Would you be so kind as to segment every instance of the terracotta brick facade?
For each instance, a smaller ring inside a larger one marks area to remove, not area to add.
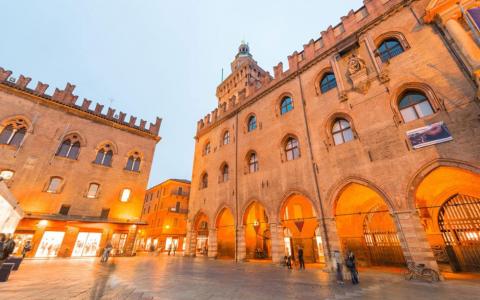
[[[81,105],[76,104],[77,97],[73,93],[75,86],[68,84],[64,90],[56,89],[52,96],[45,94],[48,85],[39,82],[35,90],[28,87],[30,79],[21,75],[16,79],[11,76],[11,72],[0,68],[0,131],[2,138],[0,149],[0,170],[9,177],[6,182],[25,212],[25,217],[17,228],[16,236],[20,245],[27,239],[32,239],[33,249],[27,256],[71,256],[77,247],[75,255],[82,255],[87,252],[91,255],[99,255],[106,242],[113,241],[116,254],[129,255],[132,251],[138,224],[142,224],[140,219],[142,206],[155,148],[159,139],[160,118],[147,129],[145,120],[136,123],[136,116],[125,122],[126,114],[122,112],[117,113],[111,107],[103,113],[103,105],[97,104],[93,110],[90,106],[92,101],[85,99]],[[57,239],[56,245],[48,246],[46,231],[53,239]],[[21,141],[15,142],[15,136],[24,130]],[[45,250],[43,254],[37,251],[40,246]],[[8,140],[14,125],[13,138]],[[88,252],[79,248],[89,246]],[[79,149],[73,147],[78,142]]]
[[[233,68],[229,78],[239,78],[228,86],[222,83],[217,90],[220,106],[198,122],[188,223],[189,254],[195,254],[196,223],[200,216],[207,216],[209,229],[208,240],[209,256],[217,257],[219,219],[225,210],[231,211],[235,219],[235,258],[245,258],[245,216],[252,203],[259,203],[264,207],[270,230],[268,254],[274,262],[279,262],[286,252],[285,238],[292,234],[293,246],[311,247],[320,253],[312,256],[312,261],[328,261],[333,251],[349,250],[347,229],[339,223],[353,213],[368,214],[374,200],[367,199],[367,194],[377,201],[377,212],[386,214],[399,244],[400,260],[422,263],[436,269],[431,234],[439,234],[438,228],[430,230],[416,208],[424,204],[419,197],[419,188],[434,172],[463,172],[456,191],[480,198],[480,133],[478,91],[475,69],[467,67],[461,49],[449,38],[447,29],[428,20],[428,14],[439,5],[438,1],[364,0],[365,6],[344,16],[341,23],[322,32],[321,37],[306,44],[303,50],[288,57],[288,70],[284,71],[281,63],[274,68],[274,77],[263,71],[250,56],[242,56],[243,44],[233,64],[245,67]],[[406,132],[443,121],[453,140],[417,149]],[[411,92],[419,94],[427,100],[431,110],[426,116],[407,121],[400,111],[399,101]],[[313,208],[307,217],[305,208],[294,218],[289,203],[294,197],[307,199]],[[334,140],[335,122],[345,120],[351,129],[345,144]],[[385,58],[381,48],[385,41],[395,41],[402,51]],[[291,137],[297,141],[299,151],[291,161],[285,149]],[[336,86],[329,90],[321,84],[328,74],[335,76]],[[437,189],[448,188],[448,178],[438,175]],[[293,107],[282,113],[282,100],[292,99]],[[252,153],[256,154],[259,169],[251,172]],[[319,245],[312,245],[302,234],[308,231],[311,240],[318,236]],[[256,117],[256,128],[248,130],[252,115]],[[364,197],[362,207],[354,201],[355,196]],[[224,180],[224,165],[228,165],[228,180]],[[443,203],[456,193],[443,194]],[[258,75],[244,77],[238,70]],[[464,5],[478,6],[478,2],[465,1]],[[229,134],[229,143],[223,143],[227,130]],[[425,202],[434,203],[427,195]],[[354,189],[364,189],[355,195]],[[298,227],[286,225],[290,221]],[[339,201],[352,201],[341,205]]]

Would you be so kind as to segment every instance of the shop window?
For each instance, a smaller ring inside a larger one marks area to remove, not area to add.
[[[292,98],[287,96],[288,97],[283,98],[282,102],[281,100],[280,111],[282,115],[285,114],[290,111],[293,110],[293,102]]]
[[[383,62],[387,62],[392,58],[399,55],[404,52],[404,48],[398,40],[394,38],[390,38],[383,41],[378,48],[378,54]]]
[[[341,119],[336,119],[332,128],[332,135],[335,145],[339,145],[353,140],[354,136],[353,131],[350,124],[347,120],[343,119],[339,118]]]
[[[426,95],[420,92],[411,91],[404,94],[401,98],[398,105],[400,112],[405,123],[427,116],[433,114],[434,112],[430,103]]]
[[[64,238],[65,232],[51,231],[45,231],[36,252],[35,257],[56,257]]]
[[[131,192],[131,190],[127,188],[124,188],[121,193],[120,201],[123,202],[128,202],[130,198]]]
[[[52,177],[50,180],[46,191],[50,193],[59,193],[62,183],[62,178],[58,177]]]
[[[296,139],[292,137],[288,138],[285,144],[285,152],[286,158],[288,161],[298,159],[300,156],[299,148],[297,139]]]
[[[59,211],[59,214],[62,215],[68,215],[69,210],[71,206],[69,205],[61,205],[61,207]]]
[[[27,130],[27,125],[24,119],[17,119],[9,122],[5,126],[0,134],[0,144],[10,145],[18,148],[21,144],[26,134]]]
[[[320,89],[322,94],[326,93],[327,92],[332,89],[337,87],[337,84],[335,76],[332,72],[330,72],[325,74],[324,74],[321,80],[320,85]]]
[[[100,185],[96,183],[90,183],[89,188],[87,192],[87,198],[97,198]]]

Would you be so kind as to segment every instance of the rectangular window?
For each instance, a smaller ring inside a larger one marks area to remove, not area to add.
[[[179,212],[180,210],[180,202],[176,202],[176,207],[175,208],[176,212]]]
[[[92,198],[92,199],[97,197],[98,192],[99,188],[99,184],[93,183],[92,182],[89,186],[89,188],[87,194],[87,198]]]
[[[69,210],[71,206],[69,205],[62,205],[59,211],[59,214],[64,215],[68,215]]]
[[[102,209],[101,214],[101,218],[103,219],[107,219],[110,211],[111,210],[107,208],[103,208],[105,209]]]
[[[130,198],[131,190],[126,188],[122,190],[120,201],[123,202],[127,202]]]
[[[183,189],[184,188],[180,187],[178,189],[178,194],[181,195],[183,194]]]
[[[47,190],[47,192],[52,193],[58,193],[62,182],[62,179],[57,177],[52,177],[50,180]]]

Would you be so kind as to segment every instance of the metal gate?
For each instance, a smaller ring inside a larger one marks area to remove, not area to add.
[[[371,212],[365,217],[363,226],[365,243],[368,250],[370,265],[388,265],[401,266],[405,265],[405,260],[394,222],[393,222],[392,218],[388,212]]]
[[[444,203],[440,209],[438,219],[438,223],[446,245],[446,251],[454,271],[480,271],[480,199],[470,196],[458,194],[453,196]]]

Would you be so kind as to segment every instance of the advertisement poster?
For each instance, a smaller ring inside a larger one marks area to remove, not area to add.
[[[453,139],[449,131],[444,122],[439,122],[430,125],[412,130],[406,132],[408,138],[413,148],[416,149],[432,145],[449,141]]]

